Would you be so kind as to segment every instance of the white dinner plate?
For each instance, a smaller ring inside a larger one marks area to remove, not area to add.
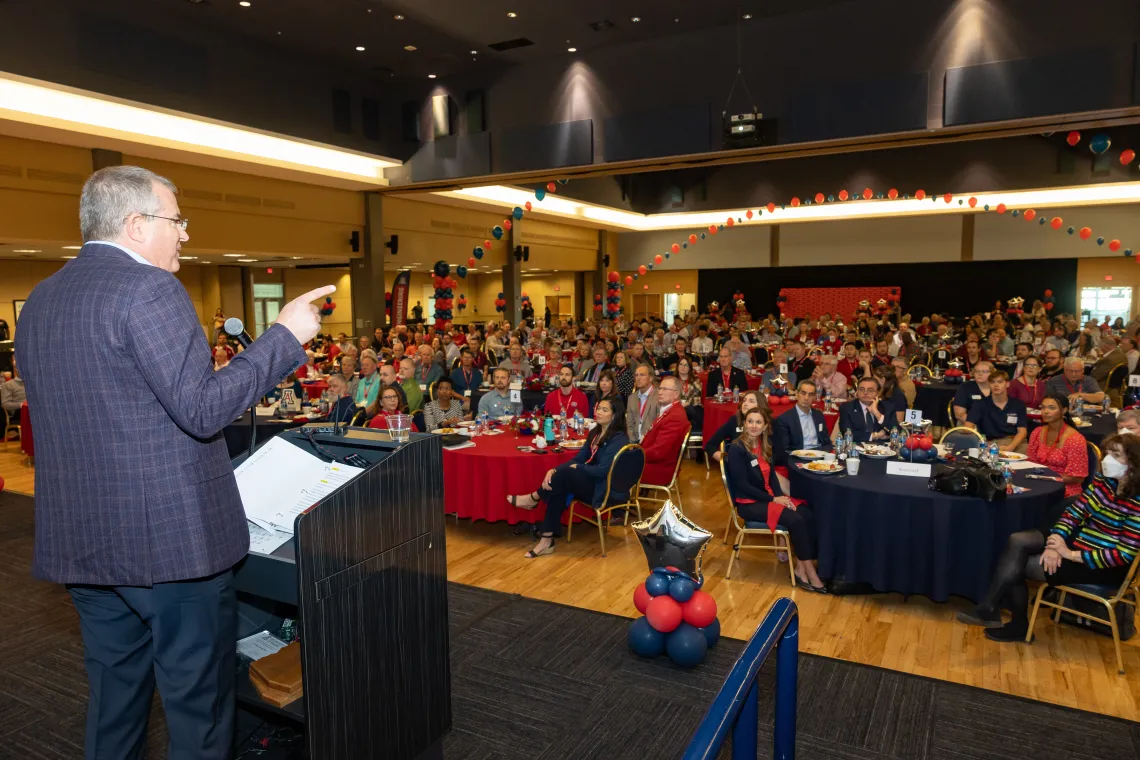
[[[856,448],[860,456],[864,456],[875,459],[885,459],[893,457],[896,455],[888,446],[876,444],[859,444]]]
[[[1028,459],[1027,455],[1026,455],[1011,451],[1001,451],[999,455],[999,460],[1015,462],[1018,461],[1024,461]]]
[[[816,461],[808,463],[803,469],[812,473],[825,475],[832,474],[836,474],[844,471],[845,467],[835,462]]]
[[[795,450],[789,453],[793,456],[801,459],[812,460],[822,459],[826,452],[814,450]]]

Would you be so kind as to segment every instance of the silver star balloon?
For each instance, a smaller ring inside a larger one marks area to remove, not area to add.
[[[703,554],[713,535],[691,521],[670,501],[666,501],[663,507],[651,517],[632,525],[646,556],[650,570],[659,567],[673,566],[691,575],[699,587],[703,586]]]

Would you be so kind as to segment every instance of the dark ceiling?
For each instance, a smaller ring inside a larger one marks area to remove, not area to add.
[[[239,0],[148,0],[203,23],[356,71],[385,78],[420,79],[435,73],[438,77],[574,54],[566,49],[575,46],[579,53],[649,39],[683,34],[701,29],[735,23],[763,23],[763,19],[784,13],[811,11],[847,0],[801,0],[794,4],[741,0],[319,0],[251,0],[244,7]],[[490,46],[521,39],[534,44],[500,52]],[[406,45],[415,45],[416,51],[405,51]]]

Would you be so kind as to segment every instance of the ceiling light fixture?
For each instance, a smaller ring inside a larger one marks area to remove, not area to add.
[[[249,258],[242,258],[238,260],[241,263],[254,263],[258,260],[255,259]]]
[[[472,55],[477,55],[478,50],[471,50],[470,53]]]
[[[62,258],[68,260],[74,259],[78,257],[71,255],[67,256],[63,256]]]
[[[745,13],[742,18],[745,20],[749,20],[752,19],[752,14],[748,13]]]
[[[508,12],[507,14],[508,18],[512,18],[512,19],[517,17],[517,13],[515,12]]]
[[[435,79],[437,78],[436,74],[432,73],[428,75],[429,80],[430,79]]]
[[[398,14],[394,15],[394,20],[399,21],[403,21],[405,18],[405,16],[401,14]]]
[[[77,245],[74,245],[70,246],[62,246],[63,251],[64,250],[79,250],[83,247],[78,245]]]
[[[634,16],[630,19],[632,23],[639,23],[642,19],[638,16]]]
[[[359,52],[363,52],[367,49],[363,46],[356,46],[355,50]]]
[[[13,249],[12,253],[26,253],[28,254],[39,253],[43,251],[40,249]]]
[[[575,47],[568,47],[566,51],[572,53],[577,52],[577,48]]]
[[[224,257],[235,258],[240,258],[243,256],[240,254],[224,254]]]
[[[252,3],[248,0],[240,0],[239,5],[242,7],[250,7]]]
[[[415,52],[418,48],[414,45],[409,44],[404,46],[404,50],[411,52]]]
[[[197,260],[198,257],[194,256],[179,256],[178,258],[181,260]]]
[[[293,255],[292,260],[304,260],[304,257],[294,256]]]

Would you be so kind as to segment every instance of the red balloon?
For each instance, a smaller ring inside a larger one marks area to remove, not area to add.
[[[1109,242],[1109,249],[1114,252],[1118,251],[1121,247],[1121,243],[1119,239],[1114,239]]]
[[[968,201],[968,205],[972,208],[976,208],[978,201],[976,197],[970,197]]]
[[[648,604],[653,598],[648,592],[643,582],[636,589],[633,596],[633,600],[635,607],[640,613],[645,614]]]
[[[892,200],[897,199],[898,195],[897,189],[891,187],[887,194],[888,198]]]
[[[798,207],[800,204],[800,199],[797,197],[793,197],[790,202],[791,207]]]
[[[638,269],[639,274],[643,276],[647,273],[647,269],[645,265],[641,265]]]
[[[648,290],[649,288],[650,287],[646,284],[647,285],[643,285],[643,290]]]
[[[745,216],[746,218],[750,220],[752,219],[754,215],[752,210],[747,210]]]
[[[926,195],[925,191],[922,189],[918,189],[915,193],[915,198],[920,201],[925,199]]]
[[[1050,289],[1046,289],[1044,292],[1044,297],[1049,298],[1053,296],[1053,291]]]
[[[608,276],[609,282],[618,282],[620,278],[620,273],[616,271],[611,271]]]
[[[996,210],[998,214],[1004,214],[1007,209],[1006,205],[1004,203],[1000,203],[996,206]]]
[[[838,194],[839,200],[844,201],[848,200],[849,196],[847,189],[841,189]]]
[[[390,301],[392,297],[392,293],[390,291],[386,291],[385,294],[385,299]]]
[[[531,211],[532,209],[532,203],[528,200],[523,207],[527,210],[525,211]]]
[[[1084,227],[1079,230],[1079,235],[1082,240],[1087,240],[1091,236],[1092,232],[1091,228],[1087,227]]]
[[[950,193],[946,193],[943,198],[945,203],[949,204],[952,200],[952,194]]]
[[[1035,218],[1036,214],[1035,209],[1029,209],[1024,212],[1023,216],[1027,221],[1031,221]]]
[[[473,257],[469,257],[467,264],[470,267],[474,267],[477,260]]]
[[[773,202],[769,202],[766,206],[767,209],[769,213],[773,213],[776,207],[776,206]]]
[[[709,594],[702,590],[696,590],[690,600],[682,606],[682,616],[685,622],[696,627],[701,628],[711,624],[716,619],[717,611],[717,605],[715,599]]]
[[[734,226],[735,222],[735,220],[731,217],[729,217],[726,222],[726,225],[730,228]]]
[[[718,229],[717,225],[710,225],[709,229],[709,233],[713,235],[717,234],[718,230]]]
[[[1044,306],[1047,312],[1053,310],[1054,303],[1047,303]],[[1138,260],[1140,260],[1140,256],[1138,256]]]
[[[632,284],[633,280],[632,276],[627,275],[625,278],[625,283],[627,286]]]
[[[665,569],[670,572],[674,572],[677,573],[681,572],[679,568],[675,566],[666,566]]]
[[[659,632],[666,633],[673,631],[680,625],[683,617],[682,606],[669,595],[661,595],[651,599],[647,605],[646,616],[650,625]]]
[[[1066,141],[1068,145],[1072,146],[1076,146],[1080,141],[1081,137],[1079,131],[1070,131],[1066,137]]]
[[[1058,230],[1062,227],[1063,221],[1061,217],[1055,217],[1050,222],[1051,226],[1054,230]]]
[[[509,219],[504,219],[502,225],[505,230],[510,231],[513,225],[512,221]]]
[[[868,187],[864,189],[862,195],[865,200],[870,200],[874,195],[873,190]]]
[[[1119,160],[1121,164],[1127,166],[1135,159],[1136,155],[1134,151],[1130,149],[1126,149],[1120,153]]]
[[[815,197],[815,203],[820,204],[824,202],[825,198],[824,194],[818,191]]]
[[[483,246],[485,250],[490,250],[492,246],[492,241],[488,239],[484,241],[484,245]]]
[[[658,254],[654,256],[654,261],[655,265],[659,265],[663,262],[663,258],[662,255]]]
[[[681,249],[679,244],[675,243],[674,242],[671,246],[671,252],[675,254],[679,253]]]
[[[690,234],[688,238],[688,240],[689,244],[693,245],[697,243],[698,238],[696,234]]]
[[[548,193],[555,193],[557,189],[557,186],[555,182],[549,182],[546,187]]]

